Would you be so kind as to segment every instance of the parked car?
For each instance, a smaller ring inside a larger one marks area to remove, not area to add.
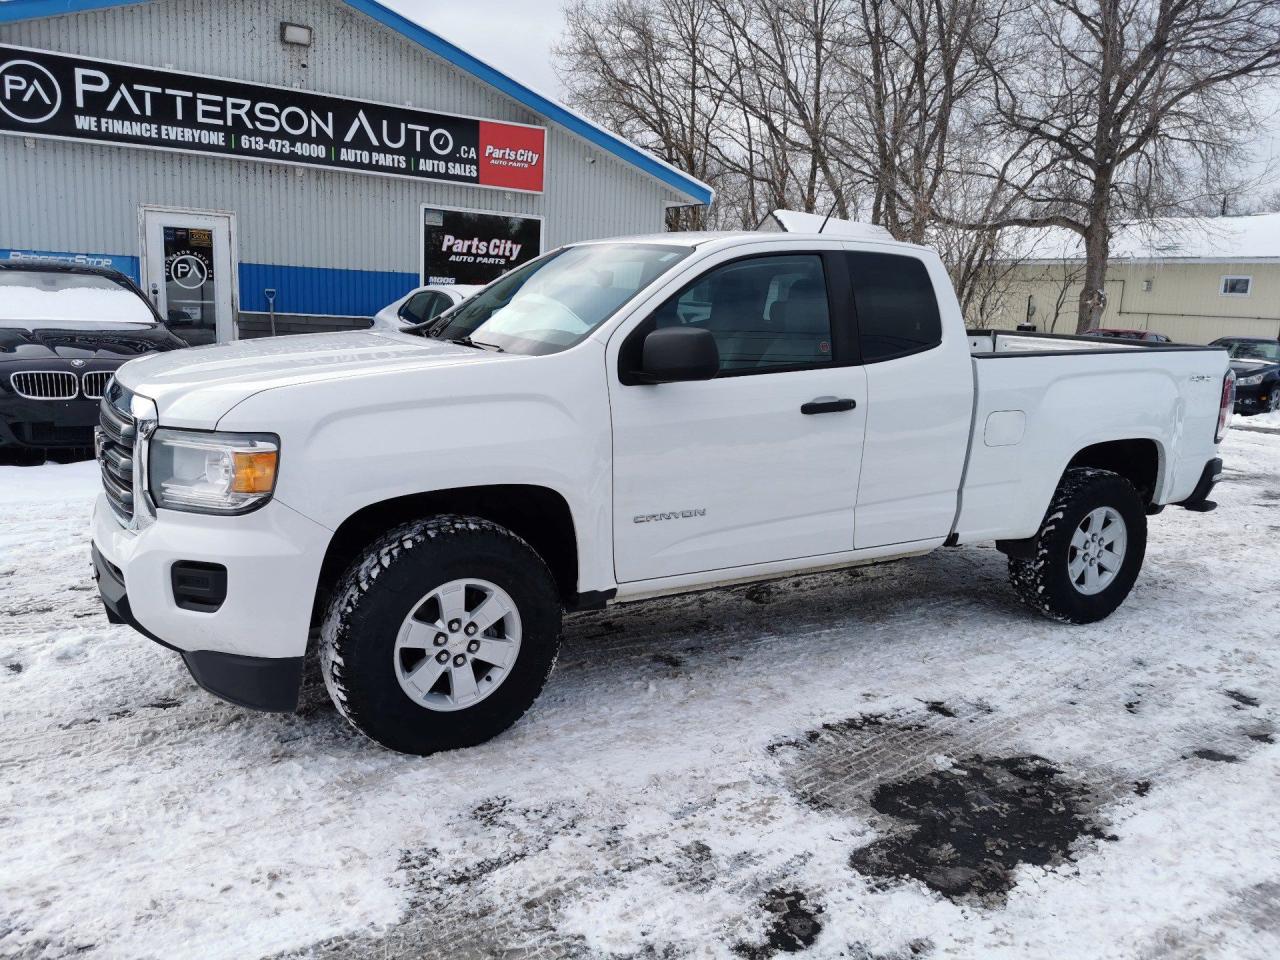
[[[1280,339],[1240,337],[1225,337],[1213,341],[1211,345],[1226,348],[1236,377],[1235,385],[1236,391],[1235,412],[1246,415],[1280,411]]]
[[[1172,343],[1171,338],[1159,333],[1147,330],[1119,328],[1097,328],[1091,332],[1091,335],[1107,338],[1137,340],[1158,343]]]
[[[38,449],[90,448],[99,418],[98,404],[111,377],[122,363],[146,353],[163,352],[187,345],[164,327],[149,301],[127,276],[107,268],[25,260],[20,263],[0,262],[0,449]]]
[[[1008,557],[1013,591],[1033,609],[1061,622],[1088,623],[1108,616],[1130,592],[1145,556],[1147,517],[1171,503],[1202,511],[1222,469],[1217,450],[1229,419],[1232,375],[1222,349],[1136,343],[1101,350],[1097,339],[968,331],[939,256],[919,246],[815,234],[675,234],[565,246],[515,269],[451,312],[430,334],[366,331],[235,344],[138,360],[124,366],[103,408],[103,490],[92,518],[94,563],[108,615],[179,651],[199,684],[237,704],[275,711],[295,708],[310,631],[317,626],[324,679],[337,708],[362,732],[392,749],[421,754],[480,743],[512,725],[536,699],[556,659],[563,610],[924,553],[941,546],[993,540]],[[124,460],[147,465],[135,474],[115,467]]]
[[[373,318],[372,328],[382,330],[399,330],[406,326],[429,321],[482,289],[480,286],[464,285],[431,284],[416,288],[382,309]]]

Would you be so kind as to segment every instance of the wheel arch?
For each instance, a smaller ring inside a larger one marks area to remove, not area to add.
[[[1060,477],[1072,468],[1089,467],[1110,471],[1128,479],[1139,493],[1145,506],[1150,507],[1155,502],[1164,481],[1165,453],[1160,441],[1147,437],[1131,437],[1093,443],[1077,451],[1063,467]]]
[[[338,579],[363,550],[381,535],[399,524],[444,513],[480,517],[505,527],[529,543],[548,565],[566,607],[578,606],[579,558],[577,534],[572,512],[564,496],[552,488],[533,485],[499,484],[445,489],[399,496],[364,506],[345,519],[334,531],[323,559],[313,601],[311,624],[319,625]]]

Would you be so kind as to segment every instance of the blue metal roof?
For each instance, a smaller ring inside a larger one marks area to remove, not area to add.
[[[696,203],[710,204],[715,193],[709,186],[669,165],[623,138],[604,129],[582,116],[531,89],[426,28],[374,0],[342,0],[348,5],[419,45],[461,70],[492,86],[529,109],[659,180]],[[0,23],[57,16],[148,2],[152,0],[0,0]]]

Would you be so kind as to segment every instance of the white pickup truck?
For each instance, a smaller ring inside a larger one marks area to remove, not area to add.
[[[1234,388],[1222,349],[967,331],[941,261],[926,248],[819,234],[671,234],[568,245],[520,267],[419,330],[299,336],[159,354],[125,364],[102,404],[98,449],[104,487],[93,516],[93,563],[109,616],[180,652],[198,684],[236,704],[275,711],[295,708],[310,637],[316,637],[325,681],[338,708],[363,733],[392,749],[420,754],[480,743],[512,725],[539,695],[557,657],[563,610],[927,552],[941,546],[994,540],[1008,556],[1014,592],[1033,608],[1062,621],[1090,623],[1111,614],[1132,588],[1144,558],[1147,516],[1172,503],[1208,510]]]

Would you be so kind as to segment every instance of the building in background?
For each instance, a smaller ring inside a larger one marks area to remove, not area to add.
[[[279,333],[362,327],[377,310],[420,283],[479,283],[566,241],[661,230],[670,207],[710,203],[710,188],[372,0],[9,0],[0,8],[0,259],[49,256],[115,266],[139,282],[180,334],[197,343],[262,334],[273,316]]]
[[[1206,343],[1223,336],[1280,337],[1280,213],[1238,217],[1208,218],[1169,218],[1121,224],[1114,234],[1105,288],[1107,300],[1101,327],[1154,331],[1179,342]],[[1081,238],[1070,230],[1058,229],[1010,231],[1008,260],[995,326],[1009,329],[1028,322],[1045,332],[1074,333],[1084,266]]]

